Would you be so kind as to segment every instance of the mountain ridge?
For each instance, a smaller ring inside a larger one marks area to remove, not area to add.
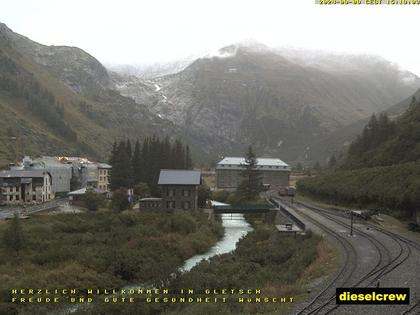
[[[253,44],[249,49],[245,44],[225,46],[217,54],[201,57],[180,72],[148,80],[150,87],[156,84],[159,88],[158,94],[149,99],[143,99],[145,86],[136,90],[136,80],[126,81],[128,87],[123,84],[116,88],[124,95],[147,104],[151,111],[186,129],[186,133],[198,134],[213,150],[227,154],[239,154],[248,143],[255,143],[261,154],[282,155],[288,160],[305,159],[307,152],[306,148],[327,134],[368,117],[374,112],[382,111],[412,94],[420,85],[420,78],[406,71],[401,71],[391,63],[382,58],[374,57],[367,59],[361,56],[348,55],[350,59],[361,59],[351,67],[355,69],[344,75],[338,70],[328,72],[312,66],[308,66],[263,45]],[[401,77],[411,76],[413,82],[405,82]],[[234,147],[227,153],[225,147]],[[337,64],[341,60],[334,60],[333,64]],[[370,68],[366,67],[365,63],[370,63]]]

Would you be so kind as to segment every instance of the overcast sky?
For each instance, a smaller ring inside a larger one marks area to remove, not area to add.
[[[375,53],[397,63],[420,76],[420,46],[418,38],[420,26],[420,5],[369,6],[365,5],[329,6],[316,5],[313,0],[120,0],[76,0],[68,1],[46,0],[14,0],[1,3],[0,19],[13,30],[43,44],[78,46],[105,63],[124,64],[143,64],[168,61],[217,49],[235,42],[252,39],[274,47],[287,46],[335,51]]]

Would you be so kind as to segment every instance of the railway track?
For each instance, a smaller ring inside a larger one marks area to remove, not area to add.
[[[378,257],[376,264],[367,273],[360,277],[351,285],[346,284],[346,286],[359,287],[368,287],[374,285],[382,277],[395,270],[407,260],[412,255],[412,249],[420,250],[420,245],[410,240],[371,224],[367,224],[368,227],[386,235],[394,242],[397,248],[397,254],[393,256],[389,249],[389,244],[384,244],[373,236],[365,232],[358,228],[353,229],[356,233],[369,241],[376,250]],[[325,288],[302,309],[297,313],[298,315],[311,314],[328,314],[338,309],[340,305],[332,304],[335,300],[335,293],[330,292],[332,287],[343,287],[336,277]],[[330,220],[343,227],[350,229],[350,225],[342,219],[348,220],[349,216],[339,212],[332,212],[335,210],[328,210],[312,206],[305,203],[294,202],[302,207],[310,209],[326,219]],[[322,224],[315,219],[301,211],[298,213],[310,221],[332,236],[331,231],[328,227]],[[405,310],[402,314],[412,314],[419,305],[418,300],[417,303]],[[335,239],[340,238],[348,241],[345,237],[333,231]],[[347,267],[348,262],[346,259],[343,264],[343,268]],[[348,280],[349,280],[354,273],[354,269]],[[348,250],[341,245],[345,252]],[[328,292],[331,294],[328,298]],[[349,255],[346,252],[345,256]]]

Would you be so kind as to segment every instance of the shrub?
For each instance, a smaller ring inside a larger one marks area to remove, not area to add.
[[[86,208],[92,211],[96,211],[98,208],[104,204],[105,200],[104,196],[101,194],[96,193],[92,191],[87,191],[83,197],[84,205],[85,203]]]
[[[128,208],[129,204],[127,189],[121,188],[116,190],[115,190],[112,195],[112,199],[111,206],[113,210],[120,212]]]

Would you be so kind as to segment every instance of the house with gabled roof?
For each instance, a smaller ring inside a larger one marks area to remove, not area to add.
[[[162,169],[160,173],[158,184],[161,188],[162,196],[161,208],[166,209],[177,209],[194,210],[198,208],[198,188],[201,183],[201,172],[193,170],[167,169]]]

